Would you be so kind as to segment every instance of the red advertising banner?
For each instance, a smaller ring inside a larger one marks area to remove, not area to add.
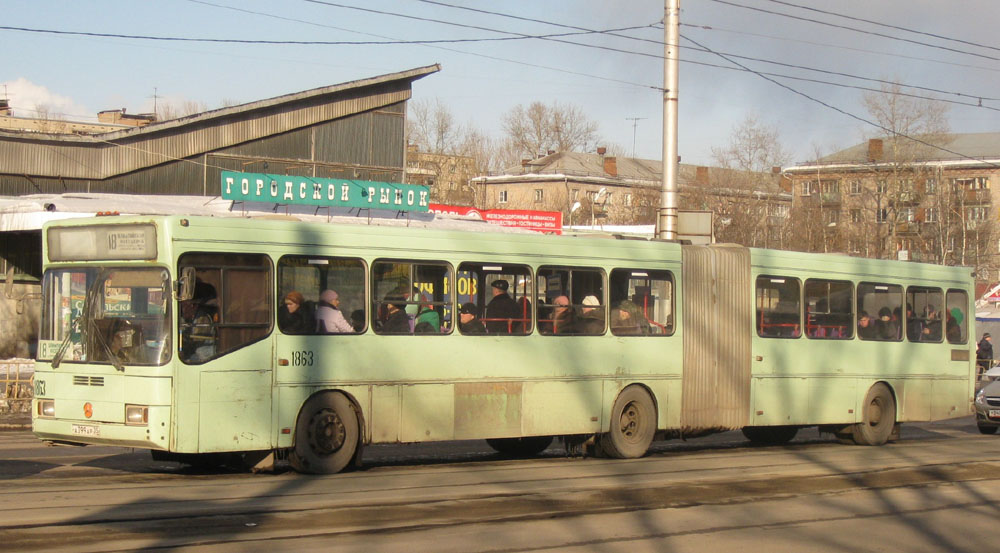
[[[562,213],[550,211],[522,210],[506,210],[502,209],[482,210],[469,206],[458,206],[430,203],[429,210],[435,213],[468,216],[477,216],[488,223],[501,226],[514,227],[550,234],[562,234]]]

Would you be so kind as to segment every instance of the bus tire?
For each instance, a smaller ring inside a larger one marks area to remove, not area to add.
[[[753,443],[768,444],[782,444],[790,442],[794,438],[799,428],[795,426],[749,426],[742,428],[742,433],[747,439]]]
[[[352,402],[342,394],[334,392],[327,392],[314,395],[305,402],[299,414],[296,425],[294,446],[289,457],[292,466],[297,472],[316,474],[330,474],[340,472],[351,462],[357,451],[359,431],[358,417]]]
[[[853,432],[853,440],[858,445],[876,446],[886,444],[895,426],[896,405],[892,394],[887,386],[883,383],[876,383],[869,390],[862,406],[862,420],[854,425]]]
[[[645,455],[655,435],[657,418],[654,403],[648,392],[642,386],[632,385],[625,388],[616,399],[611,412],[611,420],[609,431],[600,438],[601,449],[610,457],[617,458],[637,458]]]
[[[529,436],[531,437],[509,438],[495,438],[486,440],[489,446],[499,453],[504,455],[513,456],[533,456],[539,454],[549,447],[553,440],[553,436]]]

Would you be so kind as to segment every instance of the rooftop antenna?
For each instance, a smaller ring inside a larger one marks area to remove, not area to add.
[[[154,106],[153,113],[155,116],[157,113],[157,99],[162,97],[157,94],[158,88],[154,86],[154,91],[153,95],[148,98],[153,98],[154,102]]]
[[[635,150],[636,144],[636,132],[638,121],[641,120],[648,119],[645,117],[628,117],[624,119],[633,121],[633,140],[632,157],[635,158],[636,154]]]

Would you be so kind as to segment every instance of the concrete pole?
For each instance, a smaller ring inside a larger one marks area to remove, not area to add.
[[[678,57],[680,0],[665,0],[664,37],[664,92],[663,121],[663,178],[661,187],[659,217],[657,223],[658,237],[664,239],[677,239],[678,187],[678,150],[677,146],[678,126]]]

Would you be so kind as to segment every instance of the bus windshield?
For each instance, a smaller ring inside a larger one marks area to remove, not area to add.
[[[128,365],[162,365],[170,359],[169,334],[170,324],[169,301],[170,281],[168,272],[162,268],[89,268],[50,269],[43,276],[43,308],[40,337],[39,360],[51,359],[56,367],[61,361],[110,364],[121,370]]]

